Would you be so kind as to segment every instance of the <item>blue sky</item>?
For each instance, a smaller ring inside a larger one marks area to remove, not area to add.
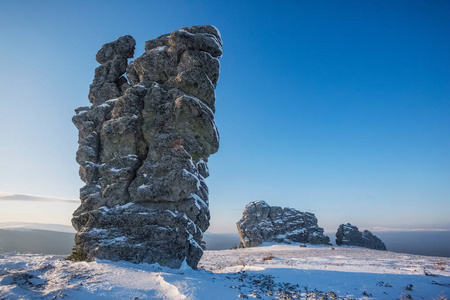
[[[321,226],[334,231],[340,223],[350,222],[360,227],[419,228],[450,228],[450,17],[450,1],[205,1],[21,1],[0,3],[0,88],[0,192],[68,198],[77,198],[81,184],[75,159],[77,132],[70,120],[76,107],[89,105],[87,94],[96,66],[95,55],[102,45],[126,34],[132,35],[137,41],[135,58],[143,53],[145,41],[185,26],[204,24],[213,24],[221,30],[224,46],[219,83],[216,92],[216,121],[221,137],[221,148],[210,160],[211,175],[209,179],[213,232],[235,232],[235,224],[247,202],[264,199],[271,205],[287,206],[315,213]]]

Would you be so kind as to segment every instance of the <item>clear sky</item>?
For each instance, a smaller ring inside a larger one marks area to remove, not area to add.
[[[70,120],[76,107],[89,105],[87,94],[96,66],[95,55],[102,45],[128,33],[137,40],[136,57],[144,53],[144,42],[184,26],[213,24],[221,31],[224,47],[219,83],[216,92],[216,121],[221,137],[221,149],[210,158],[210,197],[212,232],[236,232],[235,224],[247,202],[263,199],[271,205],[287,206],[315,213],[321,226],[334,232],[341,223],[350,222],[362,228],[382,227],[406,229],[417,228],[450,228],[450,1],[263,1],[2,1],[0,9],[0,192],[77,199],[81,182],[75,160],[77,145],[77,130]]]

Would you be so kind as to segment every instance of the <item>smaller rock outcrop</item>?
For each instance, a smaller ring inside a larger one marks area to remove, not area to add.
[[[292,208],[284,208],[276,206],[270,206],[264,201],[256,201],[250,203],[246,206],[241,219],[237,224],[237,228],[240,236],[241,242],[244,247],[252,247],[257,246],[264,242],[293,243],[291,242],[318,244],[328,244],[330,240],[329,237],[323,235],[324,230],[318,226],[318,221],[314,214],[307,212],[301,212]]]
[[[385,244],[377,237],[367,230],[362,231],[364,232],[359,231],[357,227],[348,223],[346,224],[341,224],[338,229],[336,235],[336,244],[340,246],[343,245],[356,246],[368,248],[378,250],[386,250]]]

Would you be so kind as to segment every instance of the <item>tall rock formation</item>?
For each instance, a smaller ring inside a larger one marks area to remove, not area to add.
[[[240,236],[241,242],[244,247],[252,247],[257,246],[264,242],[293,243],[291,242],[318,244],[328,244],[330,241],[329,237],[323,235],[324,230],[318,226],[318,221],[314,214],[307,212],[301,212],[292,208],[283,208],[276,206],[270,206],[264,201],[256,201],[248,204],[245,208],[242,219],[237,222],[237,228]]]
[[[208,194],[205,178],[209,176],[207,164],[209,156],[218,151],[219,137],[214,120],[215,89],[219,75],[219,58],[222,54],[222,43],[219,31],[214,26],[194,26],[181,29],[146,42],[144,54],[128,64],[126,59],[134,57],[135,40],[130,36],[125,36],[103,46],[95,58],[101,64],[95,71],[95,76],[90,88],[89,99],[93,106],[78,108],[72,120],[79,131],[79,147],[76,157],[80,167],[79,175],[86,184],[80,191],[81,206],[73,213],[72,223],[77,231],[74,256],[89,260],[94,258],[135,262],[158,263],[162,265],[177,268],[184,262],[195,269],[203,253],[200,243],[204,232],[209,226],[210,216]]]
[[[360,232],[357,227],[349,223],[345,224],[341,224],[338,229],[336,235],[336,244],[339,246],[343,245],[356,246],[362,247],[379,250],[386,250],[385,244],[377,237],[367,230]]]

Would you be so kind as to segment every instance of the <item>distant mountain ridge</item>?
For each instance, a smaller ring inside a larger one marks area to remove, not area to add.
[[[75,234],[73,233],[51,231],[49,230],[41,230],[25,228],[17,228],[0,229],[0,252],[34,253],[43,254],[66,255],[70,254],[71,250],[74,245],[74,240]]]
[[[54,248],[58,249],[59,245],[62,245],[65,252],[60,254],[70,254],[73,244],[73,240],[75,233],[74,229],[70,226],[57,224],[46,224],[19,222],[11,222],[7,223],[0,223],[0,247],[4,252],[35,253],[41,253],[36,245],[42,243],[46,244],[46,254],[56,254]],[[433,256],[450,257],[450,232],[446,231],[440,232],[433,231],[427,232],[400,232],[377,232],[377,234],[386,244],[390,251],[400,253],[404,253]],[[221,234],[205,232],[203,240],[206,241],[206,250],[218,250],[229,249],[239,243],[239,235],[235,233]],[[37,243],[35,236],[39,236],[42,240]],[[23,244],[17,244],[17,240],[23,240]],[[332,234],[327,235],[333,238]],[[13,244],[10,243],[12,237]],[[4,238],[8,235],[8,239]]]

